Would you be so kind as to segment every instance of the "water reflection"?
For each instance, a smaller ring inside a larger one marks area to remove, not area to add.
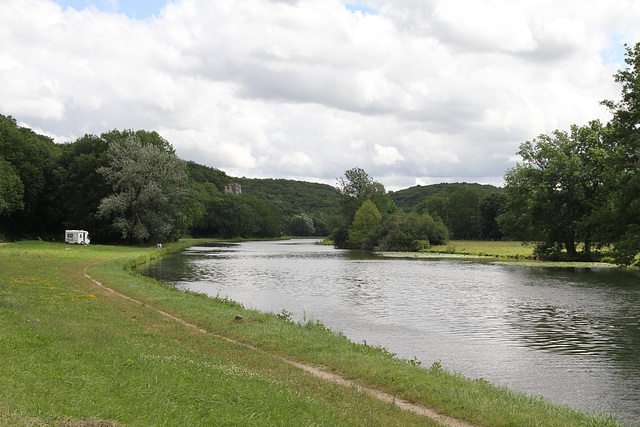
[[[616,354],[619,350],[620,346],[616,344],[616,328],[603,322],[591,318],[582,313],[559,307],[530,304],[522,307],[514,307],[511,326],[525,343],[537,349],[563,353],[587,353],[591,354],[606,353]]]
[[[577,407],[604,412],[615,412],[626,421],[640,424],[640,280],[639,275],[618,270],[535,268],[457,260],[383,259],[366,252],[346,251],[297,241],[293,242],[252,242],[198,247],[145,266],[142,272],[181,288],[229,297],[251,308],[278,313],[284,309],[293,313],[296,320],[319,319],[332,329],[341,331],[353,341],[385,346],[401,357],[418,359],[428,365],[440,359],[445,368],[460,372],[469,377],[479,377]]]
[[[555,271],[544,269],[527,269],[525,275],[527,281],[523,284],[532,289],[527,300],[518,302],[508,311],[511,326],[516,336],[528,345],[539,350],[569,354],[580,353],[596,356],[602,356],[614,361],[624,361],[630,358],[637,358],[640,347],[640,323],[638,307],[640,289],[637,275],[616,271],[576,269]]]

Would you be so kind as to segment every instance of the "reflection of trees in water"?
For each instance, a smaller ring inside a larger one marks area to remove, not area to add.
[[[523,285],[509,302],[506,322],[514,339],[532,348],[557,353],[566,354],[602,356],[610,360],[621,361],[637,361],[640,356],[640,275],[626,271],[615,269],[565,268],[532,268],[511,270],[518,273],[514,279]]]
[[[637,358],[640,347],[640,320],[636,312],[616,317],[614,312],[610,317],[591,316],[575,308],[529,303],[522,305],[515,305],[509,310],[510,316],[508,323],[512,328],[514,337],[528,346],[536,349],[565,354],[582,354],[601,355],[613,360],[626,360],[633,355]]]

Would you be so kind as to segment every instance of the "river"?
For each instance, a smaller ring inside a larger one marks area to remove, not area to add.
[[[616,269],[538,267],[460,259],[428,259],[382,258],[366,252],[341,250],[315,244],[311,239],[197,246],[140,267],[138,271],[178,287],[238,301],[248,308],[277,313],[287,310],[297,320],[319,320],[334,331],[340,331],[353,341],[382,346],[402,358],[420,360],[425,367],[437,361],[445,368],[471,378],[480,378],[556,402],[591,411],[613,413],[622,421],[640,426],[640,274]]]

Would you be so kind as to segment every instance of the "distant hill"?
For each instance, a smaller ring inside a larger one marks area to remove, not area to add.
[[[305,213],[313,217],[339,215],[339,194],[336,188],[325,184],[283,179],[263,179],[241,178],[232,178],[233,182],[241,184],[243,194],[248,194],[273,203],[279,207],[283,215],[288,216]]]
[[[438,194],[446,198],[457,188],[461,186],[467,186],[484,190],[490,192],[499,192],[503,189],[490,185],[472,183],[442,183],[422,186],[420,185],[389,193],[393,201],[406,212],[412,212],[419,202],[425,198]]]
[[[221,193],[226,185],[232,182],[232,178],[226,175],[224,171],[211,167],[199,164],[189,160],[186,164],[189,177],[196,182],[201,183],[209,182],[214,184]]]
[[[313,217],[319,217],[335,215],[339,215],[339,194],[336,188],[329,185],[309,182],[283,179],[270,179],[238,178],[229,176],[222,170],[202,165],[189,161],[187,165],[187,171],[191,179],[200,183],[209,182],[214,184],[220,192],[224,192],[224,187],[235,182],[241,185],[242,194],[250,195],[259,199],[268,201],[278,206],[284,216],[290,216],[305,213]]]
[[[335,215],[340,215],[339,196],[338,190],[331,185],[302,181],[283,179],[234,178],[227,175],[221,170],[197,164],[193,162],[188,162],[189,175],[197,182],[213,182],[222,193],[225,185],[232,183],[240,183],[243,193],[271,202],[278,206],[285,217],[306,213],[312,217],[326,219]],[[442,183],[422,186],[416,186],[388,193],[393,201],[406,212],[412,212],[416,205],[425,198],[438,194],[446,198],[457,188],[464,186],[481,189],[485,192],[501,192],[501,188],[493,186],[474,183]]]

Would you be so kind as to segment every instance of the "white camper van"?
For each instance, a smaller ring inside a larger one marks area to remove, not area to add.
[[[70,244],[74,244],[89,245],[90,241],[87,231],[81,230],[65,230],[65,243]]]

